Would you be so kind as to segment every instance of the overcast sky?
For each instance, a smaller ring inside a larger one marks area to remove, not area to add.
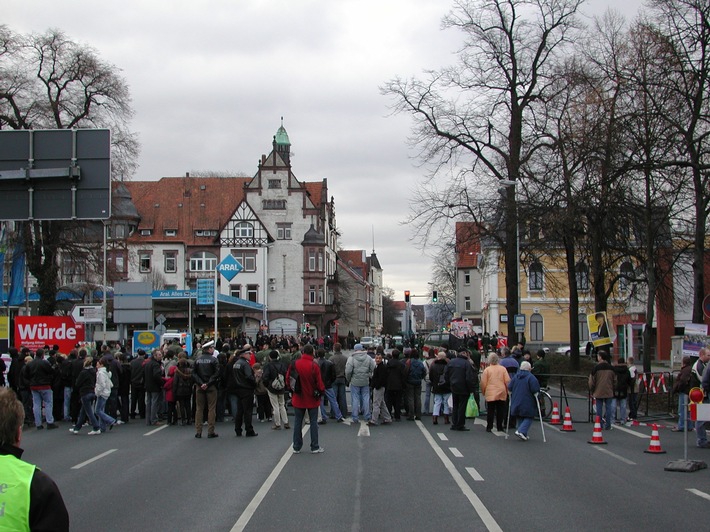
[[[412,231],[401,223],[406,216],[412,194],[425,175],[407,144],[411,123],[407,115],[391,116],[388,107],[392,102],[380,94],[379,87],[396,75],[407,77],[452,63],[461,33],[440,30],[440,21],[453,4],[445,0],[128,0],[117,2],[80,0],[2,0],[2,22],[19,33],[42,32],[51,27],[63,30],[71,39],[94,47],[103,59],[120,68],[130,87],[135,113],[131,129],[139,135],[142,150],[135,180],[153,180],[192,171],[218,171],[254,175],[261,155],[270,152],[272,139],[282,120],[292,142],[293,172],[300,181],[328,180],[329,194],[334,196],[342,248],[373,250],[373,245],[384,271],[384,282],[402,300],[405,288],[426,295],[431,277],[431,259],[411,242]],[[607,6],[613,6],[629,18],[635,15],[642,0],[588,0],[583,12],[600,14]]]

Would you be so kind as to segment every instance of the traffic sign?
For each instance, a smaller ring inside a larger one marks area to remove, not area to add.
[[[70,314],[76,323],[101,323],[103,320],[102,306],[98,305],[75,305],[71,310]]]
[[[526,315],[522,314],[518,314],[514,315],[514,325],[515,331],[516,333],[520,333],[525,331],[526,319]]]
[[[241,264],[230,254],[222,261],[217,265],[217,271],[224,277],[230,282],[237,274],[241,272],[243,268]]]
[[[197,305],[214,305],[214,297],[215,287],[213,279],[197,279]]]

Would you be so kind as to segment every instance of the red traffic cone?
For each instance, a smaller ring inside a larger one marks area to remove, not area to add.
[[[558,405],[555,401],[555,403],[553,403],[553,408],[550,423],[552,425],[558,425],[562,424],[562,422],[559,411]]]
[[[596,415],[593,434],[592,440],[588,441],[588,443],[593,444],[607,444],[607,442],[603,439],[601,423],[600,417]]]
[[[666,452],[661,448],[659,435],[658,428],[658,424],[652,424],[652,432],[650,444],[648,449],[644,451],[645,453],[658,454],[665,454]]]
[[[575,430],[572,425],[572,422],[570,409],[567,405],[565,412],[563,425],[561,431],[566,432],[574,432]]]

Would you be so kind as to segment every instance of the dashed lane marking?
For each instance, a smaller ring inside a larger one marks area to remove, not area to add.
[[[449,450],[454,456],[458,458],[462,458],[463,456],[463,454],[455,447],[450,447]]]
[[[443,433],[437,433],[437,435],[441,441],[448,441],[448,437]]]
[[[116,449],[111,449],[94,457],[86,461],[76,465],[71,468],[76,470],[81,468],[98,460],[118,450]]]
[[[710,495],[697,489],[691,488],[689,488],[686,490],[700,497],[705,499],[710,500]]]
[[[440,459],[451,476],[461,491],[465,495],[483,523],[490,532],[502,532],[502,529],[484,504],[471,488],[456,468],[453,463],[420,421],[416,421],[417,425],[427,441]]]
[[[144,434],[144,436],[149,436],[158,432],[166,428],[167,428],[168,425],[166,424],[163,425],[158,427]]]
[[[616,454],[609,451],[604,448],[599,447],[595,447],[595,449],[606,454],[615,458],[629,465],[636,465],[636,463],[621,456]]]
[[[365,422],[361,421],[360,423],[360,427],[358,431],[358,436],[365,436],[369,437],[371,435],[370,432],[369,427]]]
[[[466,470],[472,478],[476,481],[482,481],[484,480],[482,476],[478,473],[476,469],[472,467],[466,467]]]

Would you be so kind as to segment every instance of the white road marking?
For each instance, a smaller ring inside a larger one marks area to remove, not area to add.
[[[604,448],[596,446],[595,448],[599,451],[604,453],[617,459],[629,465],[636,465],[636,463],[621,456],[616,454],[609,451]]]
[[[417,425],[427,441],[440,459],[464,495],[466,496],[488,530],[492,532],[502,532],[502,528],[498,524],[481,500],[470,487],[443,450],[425,428],[421,421],[416,421]]]
[[[232,528],[230,532],[242,532],[245,528],[278,477],[293,453],[292,447],[290,445],[276,466],[269,475]],[[303,437],[309,429],[308,425],[304,425],[302,433]],[[310,452],[308,447],[302,449],[302,453]]]
[[[463,456],[463,454],[455,447],[450,447],[449,450],[454,456],[458,458],[462,458]]]
[[[168,425],[166,424],[163,425],[158,427],[144,434],[144,436],[149,436],[161,430],[165,429]]]
[[[74,466],[70,469],[79,469],[85,466],[106,456],[118,450],[116,449],[111,449],[95,457]]]
[[[645,439],[650,439],[651,436],[623,426],[621,425],[614,425],[613,428],[614,431],[619,430],[640,438]]]
[[[689,488],[686,490],[700,497],[705,499],[710,500],[710,495],[706,493],[696,489],[692,488]]]
[[[441,441],[448,441],[448,437],[443,433],[437,433],[437,435]]]
[[[366,422],[361,421],[360,423],[360,427],[358,431],[358,436],[370,436],[370,432],[369,427],[366,423]]]
[[[482,481],[484,480],[482,476],[478,473],[476,469],[472,467],[466,467],[466,470],[475,481]]]

